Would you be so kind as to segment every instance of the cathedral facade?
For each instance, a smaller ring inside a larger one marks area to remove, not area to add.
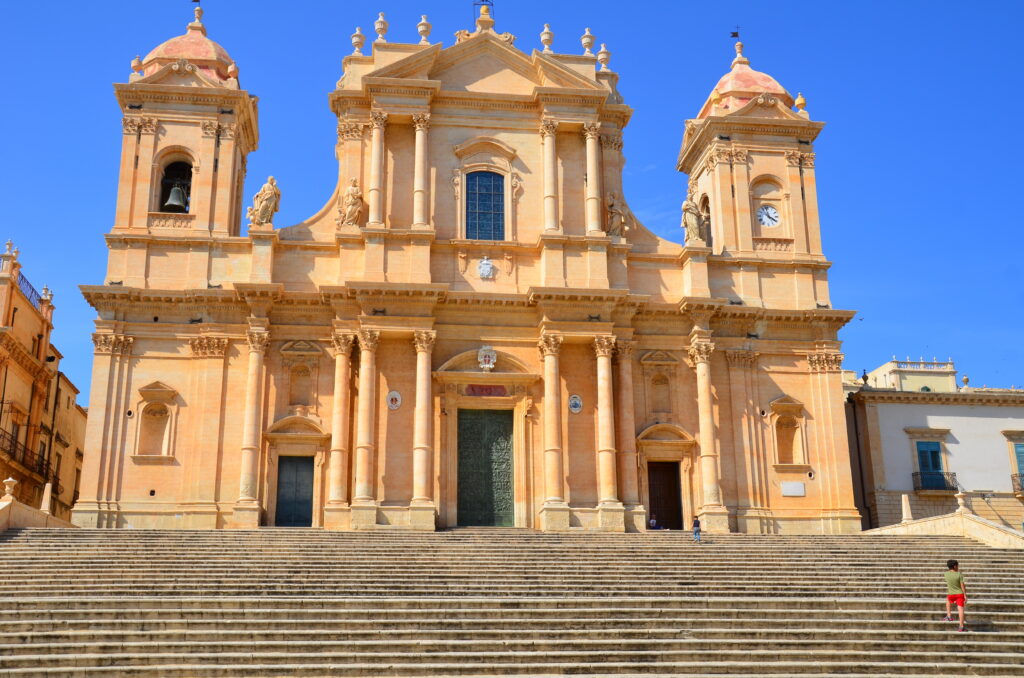
[[[813,143],[822,128],[776,80],[751,68],[741,49],[694,119],[686,121],[677,168],[689,176],[683,244],[658,238],[635,218],[622,192],[623,131],[630,118],[606,49],[585,33],[582,54],[555,54],[547,28],[537,49],[521,50],[483,8],[473,30],[459,31],[449,47],[432,41],[425,16],[418,44],[389,43],[382,13],[371,45],[358,29],[329,103],[337,116],[338,185],[320,212],[293,226],[273,223],[285,183],[269,178],[250,203],[242,194],[247,155],[258,146],[257,101],[239,85],[238,68],[224,49],[208,38],[200,9],[185,32],[132,63],[134,75],[114,88],[124,116],[118,199],[104,284],[81,288],[98,313],[83,483],[73,520],[83,526],[214,528],[307,525],[336,529],[434,529],[462,525],[625,531],[688,525],[697,516],[709,532],[834,533],[858,531],[846,435],[837,333],[853,313],[832,308],[818,221]]]

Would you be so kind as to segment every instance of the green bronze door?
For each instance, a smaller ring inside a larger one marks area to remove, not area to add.
[[[459,409],[458,414],[458,497],[457,510],[458,524],[462,526],[514,526],[514,521],[512,450],[513,410],[487,410]]]

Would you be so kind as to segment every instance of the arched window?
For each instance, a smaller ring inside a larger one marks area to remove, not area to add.
[[[137,454],[142,455],[161,455],[166,454],[165,445],[170,415],[167,407],[161,403],[151,403],[144,408],[141,417],[141,428]]]
[[[505,199],[504,176],[495,172],[477,171],[466,174],[466,237],[470,239],[491,240],[504,240]]]
[[[190,163],[181,161],[171,163],[165,167],[161,181],[161,193],[157,208],[159,212],[184,213],[189,212],[192,175],[192,167]]]

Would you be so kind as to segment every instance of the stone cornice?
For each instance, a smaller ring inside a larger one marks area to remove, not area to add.
[[[0,328],[0,349],[2,349],[20,366],[28,373],[33,380],[41,379],[47,372],[46,368],[44,363],[29,354],[29,353],[13,335],[8,327]]]
[[[954,405],[985,405],[1011,407],[1024,407],[1024,392],[1003,392],[999,393],[970,391],[950,392],[930,392],[908,391],[874,390],[867,386],[849,396],[855,401],[866,404],[887,403]]]
[[[700,160],[705,153],[712,146],[719,135],[730,136],[737,134],[769,135],[810,141],[814,141],[824,126],[824,122],[799,119],[717,116],[711,116],[702,120],[690,120],[697,132],[685,142],[679,153],[677,161],[677,170],[693,175],[695,169],[701,166]]]

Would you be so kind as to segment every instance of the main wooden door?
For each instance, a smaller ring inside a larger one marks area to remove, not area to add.
[[[458,480],[457,523],[462,526],[514,526],[513,457],[513,410],[489,410],[459,409],[458,414]]]
[[[287,527],[308,527],[312,525],[314,475],[314,459],[310,456],[279,456],[278,461],[277,493],[275,525]]]
[[[683,529],[682,505],[680,487],[680,475],[679,462],[652,462],[647,463],[648,468],[649,508],[650,516],[655,518],[658,526],[664,529]]]

